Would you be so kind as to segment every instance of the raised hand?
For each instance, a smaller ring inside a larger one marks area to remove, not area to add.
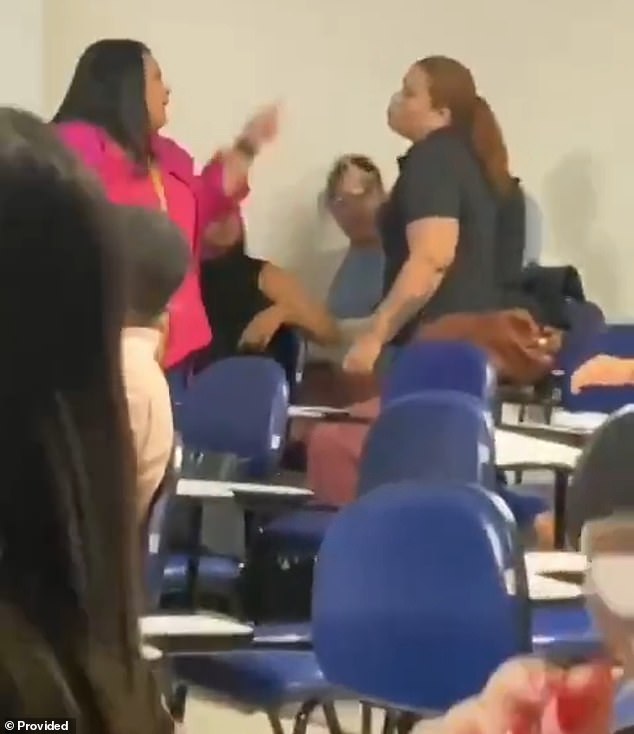
[[[245,140],[253,147],[255,151],[259,151],[262,147],[271,142],[277,137],[279,129],[280,107],[279,102],[265,106],[252,117],[248,121],[244,127],[240,137]]]

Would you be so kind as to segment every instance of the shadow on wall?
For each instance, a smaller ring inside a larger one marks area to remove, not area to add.
[[[580,272],[589,295],[608,313],[618,311],[622,300],[620,296],[621,281],[617,269],[616,259],[612,255],[616,249],[615,241],[600,226],[600,195],[602,179],[602,172],[597,162],[587,152],[570,153],[547,175],[544,187],[544,203],[550,219],[554,239],[552,247],[561,263],[574,265]]]
[[[525,220],[526,242],[524,256],[524,263],[525,265],[531,262],[539,262],[542,254],[544,233],[543,230],[543,215],[538,202],[533,195],[525,190],[524,192],[525,206]]]
[[[318,200],[313,206],[309,205],[303,209],[301,219],[302,224],[301,245],[294,246],[294,258],[293,269],[300,278],[311,295],[322,301],[326,300],[329,287],[340,264],[346,252],[347,241],[330,216],[323,208]]]

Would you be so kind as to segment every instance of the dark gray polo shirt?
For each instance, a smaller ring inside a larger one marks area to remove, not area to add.
[[[399,159],[399,175],[381,215],[381,231],[386,260],[384,276],[384,296],[388,293],[409,254],[406,232],[407,225],[421,219],[435,217],[456,218],[459,223],[459,237],[454,260],[436,292],[419,313],[401,331],[393,341],[396,345],[408,341],[418,324],[452,313],[485,311],[497,307],[495,268],[496,199],[470,146],[457,134],[448,128],[433,132],[421,141],[413,144],[405,156]]]

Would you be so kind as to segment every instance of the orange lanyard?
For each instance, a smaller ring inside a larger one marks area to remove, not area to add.
[[[161,210],[165,212],[168,211],[166,194],[162,175],[160,171],[156,166],[152,166],[149,171],[153,187],[158,198]]]

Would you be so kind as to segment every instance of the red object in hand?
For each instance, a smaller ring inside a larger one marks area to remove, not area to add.
[[[604,709],[611,701],[613,686],[612,672],[608,666],[595,666],[592,671],[590,682],[578,691],[570,690],[563,681],[561,689],[556,694],[557,719],[562,732],[576,732],[585,730],[588,725],[600,710]]]

